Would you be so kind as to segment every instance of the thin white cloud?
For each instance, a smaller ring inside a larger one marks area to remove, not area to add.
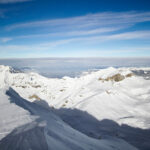
[[[87,37],[79,37],[71,38],[60,40],[58,40],[47,42],[37,44],[27,45],[8,45],[0,46],[0,49],[7,50],[5,51],[10,50],[8,51],[13,50],[11,51],[16,50],[48,50],[53,49],[55,47],[60,48],[61,45],[66,45],[70,43],[82,43],[93,44],[100,43],[108,41],[119,40],[129,40],[142,39],[146,39],[150,40],[150,30],[146,31],[138,31],[123,33],[116,34],[110,35],[93,36]]]
[[[150,30],[144,30],[142,31],[136,31],[120,33],[116,34],[100,35],[95,35],[97,34],[90,36],[86,37],[88,36],[80,37],[82,36],[73,37],[69,37],[65,39],[61,40],[56,40],[48,42],[45,42],[37,45],[40,47],[55,47],[61,45],[67,44],[73,42],[79,42],[88,43],[90,44],[103,42],[107,41],[118,40],[127,40],[144,39],[150,39]],[[37,35],[30,35],[26,36],[10,37],[6,37],[0,38],[0,41],[4,43],[5,43],[14,39],[27,38],[44,37],[52,36],[52,34],[41,34]],[[93,35],[96,31],[101,33],[103,31],[101,30],[91,30],[86,32],[82,30],[81,35],[89,35],[93,33]],[[68,32],[68,35],[77,35],[81,32]],[[113,32],[113,29],[109,29],[111,30],[106,30],[103,32],[105,32],[112,30]],[[59,36],[60,36],[60,34],[56,34]],[[55,33],[54,35],[56,36]]]
[[[61,33],[56,33],[54,34],[59,36],[61,35],[65,36],[63,35],[68,36],[75,36],[90,35],[97,34],[110,32],[120,30],[118,29],[122,29],[119,27],[115,27],[117,28],[113,27],[111,28],[109,27],[107,28],[99,28],[93,29],[83,30],[73,31]]]
[[[123,33],[112,35],[110,35],[108,39],[111,40],[122,40],[137,39],[150,39],[150,30],[146,31],[136,31]]]
[[[12,40],[25,38],[26,39],[33,38],[37,38],[41,37],[39,38],[43,37],[41,38],[48,37],[62,37],[77,36],[86,36],[99,34],[108,33],[122,29],[123,28],[118,27],[120,28],[116,27],[112,27],[114,28],[100,28],[94,29],[82,30],[72,31],[60,32],[52,33],[36,34],[24,35],[20,36],[16,36],[9,38],[11,37],[5,37],[1,39],[11,39],[7,41],[9,41]]]
[[[18,3],[30,1],[32,0],[0,0],[0,4],[4,4],[13,3]]]
[[[146,31],[135,31],[131,32],[123,33],[108,35],[95,36],[85,37],[69,38],[70,39],[58,40],[53,42],[49,42],[41,44],[40,45],[40,46],[49,47],[54,46],[58,46],[63,44],[67,44],[73,42],[79,42],[91,44],[105,42],[105,41],[120,40],[127,40],[144,39],[149,39],[150,41],[150,30]]]
[[[0,49],[4,51],[9,51],[11,52],[16,51],[20,52],[24,51],[38,51],[42,52],[43,51],[47,51],[55,49],[61,49],[61,46],[65,46],[71,43],[72,46],[80,44],[88,44],[92,47],[92,44],[103,44],[102,42],[112,41],[117,40],[138,40],[136,39],[145,40],[150,40],[150,30],[137,31],[127,32],[123,29],[134,25],[141,22],[150,21],[150,12],[145,12],[141,13],[135,12],[126,12],[118,13],[106,12],[108,13],[103,13],[91,14],[79,17],[66,18],[62,19],[58,19],[39,21],[32,22],[12,25],[6,27],[7,31],[16,30],[20,30],[29,31],[30,35],[22,35],[14,37],[3,37],[5,38],[0,37],[0,41],[4,43],[8,42],[14,39],[19,43],[19,39],[23,41],[22,38],[26,38],[27,40],[31,40],[28,38],[38,38],[38,44],[34,44],[18,45],[6,45],[0,46]],[[122,49],[122,51],[134,51],[132,50],[138,51],[133,46],[130,50],[130,48]],[[37,28],[36,33],[32,33],[32,28]],[[45,42],[42,42],[45,36],[47,38]],[[148,51],[150,47],[143,49]],[[43,33],[43,29],[47,31]],[[37,42],[34,39],[33,42]],[[41,39],[41,44],[40,42]]]
[[[63,29],[74,29],[72,28],[79,29],[91,28],[102,27],[111,27],[130,26],[141,22],[150,21],[150,12],[116,12],[118,13],[112,12],[106,12],[104,13],[88,14],[88,15],[77,17],[67,18],[55,19],[38,21],[23,23],[11,25],[7,26],[6,29],[9,30],[19,29],[26,28],[41,28],[46,27],[49,29],[53,28],[62,30]]]
[[[24,38],[28,39],[29,38],[54,37],[54,36],[59,38],[68,37],[78,37],[74,39],[84,39],[85,41],[86,37],[81,38],[83,37],[81,36],[93,36],[97,35],[99,37],[90,37],[92,38],[87,37],[87,39],[93,39],[93,40],[98,38],[98,40],[102,38],[103,38],[103,40],[110,38],[108,39],[115,39],[119,38],[128,39],[132,38],[132,36],[139,36],[135,33],[137,32],[131,34],[130,36],[130,33],[122,33],[115,35],[112,34],[112,32],[127,28],[141,22],[150,21],[150,12],[106,12],[102,13],[90,14],[84,16],[68,18],[56,19],[39,21],[17,24],[7,26],[4,28],[8,31],[15,30],[22,30],[28,31],[29,28],[30,34],[28,35],[22,35],[15,37],[11,37],[11,39],[19,39]],[[144,38],[148,33],[146,33],[142,31],[137,33],[140,34],[140,38],[143,35]],[[37,28],[36,33],[32,33],[32,28]],[[106,33],[110,35],[108,36],[99,36]]]
[[[8,37],[4,38],[0,38],[0,42],[5,43],[12,40],[12,38],[6,38]]]

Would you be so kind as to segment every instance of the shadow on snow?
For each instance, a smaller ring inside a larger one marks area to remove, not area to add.
[[[28,111],[32,114],[34,114],[33,110],[29,108],[34,107],[35,109],[39,109],[47,112],[51,111],[59,116],[62,120],[68,124],[73,128],[85,134],[90,137],[92,137],[98,139],[102,139],[109,138],[109,136],[123,139],[132,145],[142,150],[149,150],[150,148],[150,129],[147,129],[135,128],[124,124],[120,125],[112,120],[107,119],[99,120],[98,120],[87,112],[76,109],[61,108],[59,109],[50,108],[47,102],[43,100],[37,100],[33,103],[29,102],[26,100],[22,98],[11,88],[5,93],[10,96],[10,103],[14,103],[19,106]],[[38,147],[34,147],[34,144],[33,147],[37,150],[40,146],[39,150],[42,146],[42,150],[47,150],[47,143],[41,141],[45,138],[44,137],[42,130],[44,129],[41,127],[37,127],[35,124],[35,132],[30,131],[24,132],[23,137],[22,135],[22,140],[26,137],[31,137],[26,135],[28,135],[32,134],[35,136],[42,137],[40,138],[42,139],[38,141]],[[0,148],[2,144],[6,144],[6,146],[9,141],[11,143],[10,146],[11,146],[14,137],[12,136],[13,134],[12,133],[16,131],[16,129],[13,131],[0,141]],[[20,97],[23,101],[21,101],[18,99],[11,98],[11,97],[15,95],[16,95]],[[27,140],[32,142],[32,137],[31,139],[27,139]],[[43,143],[45,143],[46,144],[44,146]],[[17,127],[20,128],[24,128],[22,127]],[[15,137],[18,141],[17,137]],[[10,138],[7,137],[12,137]],[[24,142],[26,141],[21,141]]]

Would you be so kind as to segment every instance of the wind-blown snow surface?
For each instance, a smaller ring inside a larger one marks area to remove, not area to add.
[[[4,139],[0,142],[0,146],[4,149],[9,149],[9,147],[5,148],[5,144],[8,142],[13,141],[12,143],[17,143],[18,140],[22,143],[22,138],[29,136],[29,133],[36,137],[39,132],[40,137],[44,136],[46,141],[41,142],[39,147],[45,143],[47,143],[47,149],[72,149],[70,150],[77,149],[111,149],[135,149],[123,141],[115,138],[97,140],[89,137],[73,129],[61,120],[61,119],[52,113],[56,111],[49,110],[48,105],[57,109],[65,109],[85,111],[99,121],[106,119],[112,120],[120,124],[125,124],[134,127],[138,127],[144,129],[150,129],[150,105],[149,101],[150,95],[150,80],[147,80],[140,76],[133,75],[132,70],[139,70],[136,68],[122,68],[118,69],[112,68],[105,69],[89,73],[84,73],[80,78],[75,78],[65,77],[61,79],[52,79],[41,76],[35,73],[20,73],[15,71],[11,68],[6,66],[0,66],[0,86],[1,90],[0,103],[0,136]],[[26,149],[33,146],[36,143],[28,143],[31,139],[27,139],[27,143],[23,143],[22,145],[22,149]],[[119,80],[113,79],[114,75],[120,75]],[[9,134],[11,131],[20,126],[22,126]],[[35,142],[34,137],[30,138]],[[57,113],[61,116],[60,112]],[[68,116],[64,114],[66,118]],[[27,144],[30,147],[26,147]],[[36,100],[33,104],[32,102]]]

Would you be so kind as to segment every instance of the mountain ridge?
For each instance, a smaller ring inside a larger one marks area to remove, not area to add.
[[[83,134],[83,139],[84,146],[80,149],[90,149],[90,143],[94,143],[95,147],[94,150],[104,146],[107,149],[111,149],[111,145],[109,148],[109,143],[112,143],[113,147],[116,146],[127,149],[126,146],[132,149],[135,149],[133,147],[120,141],[122,145],[118,145],[118,138],[122,138],[135,146],[141,146],[135,142],[137,134],[136,132],[145,139],[145,145],[141,144],[142,148],[149,147],[148,142],[150,122],[149,108],[150,108],[149,102],[150,92],[150,80],[147,80],[143,77],[133,71],[133,68],[113,68],[112,67],[88,73],[89,72],[83,74],[79,77],[74,78],[64,77],[60,79],[54,78],[47,78],[35,73],[26,73],[14,71],[8,66],[0,66],[0,87],[1,95],[0,99],[1,101],[0,105],[2,109],[5,106],[12,108],[17,106],[17,108],[20,112],[20,116],[23,112],[26,114],[22,116],[28,117],[23,122],[20,120],[16,126],[12,126],[10,122],[11,130],[1,128],[1,130],[7,134],[1,137],[2,144],[10,140],[12,136],[11,132],[15,133],[14,129],[25,124],[31,124],[42,118],[46,121],[49,117],[42,111],[50,113],[51,117],[54,112],[54,126],[58,123],[68,127],[66,131],[70,135],[70,129],[78,135]],[[57,133],[50,132],[45,132],[49,130],[52,131],[52,129],[46,128],[50,125],[46,125],[36,129],[42,134],[46,135],[46,140],[51,137],[59,137],[60,140],[58,145],[63,145],[64,149],[72,149],[78,145],[80,150],[78,138],[75,138],[76,144],[72,147],[66,147],[62,136]],[[108,123],[116,124],[112,129],[107,124],[103,124],[103,120],[110,120]],[[2,127],[4,127],[5,119],[8,117],[8,122],[11,117],[6,113],[6,117],[2,118],[3,120]],[[92,119],[87,119],[90,115],[98,121],[92,123]],[[144,72],[149,71],[149,69],[143,68]],[[134,68],[137,71],[143,69],[141,68]],[[132,129],[135,136],[130,136],[132,133]],[[137,139],[143,143],[142,138]],[[82,115],[84,111],[88,115]],[[103,129],[104,125],[106,127],[105,132]],[[95,141],[99,138],[100,143]],[[85,127],[85,132],[83,129],[83,124]],[[91,142],[90,137],[94,138]],[[68,138],[65,140],[70,143]],[[86,121],[89,125],[89,128],[86,124]],[[22,130],[26,129],[25,125]],[[23,107],[23,111],[19,109]],[[60,110],[64,108],[64,112]],[[78,119],[82,121],[78,123]],[[147,131],[147,135],[145,135],[145,131]],[[57,145],[53,145],[53,149],[55,147]],[[139,130],[134,130],[135,127]],[[20,121],[23,123],[19,125]],[[95,129],[92,127],[97,126]],[[42,133],[40,132],[43,127]],[[127,138],[128,135],[131,139]],[[4,109],[0,110],[4,112]],[[57,131],[57,128],[53,129]],[[48,147],[52,147],[49,144]],[[56,148],[60,150],[60,147]],[[50,133],[51,136],[47,135]],[[60,128],[58,124],[58,129]]]

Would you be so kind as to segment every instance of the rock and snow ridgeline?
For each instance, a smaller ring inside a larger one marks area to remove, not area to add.
[[[109,68],[100,70],[95,72],[87,73],[78,78],[65,77],[61,79],[47,78],[35,73],[22,73],[14,70],[10,67],[6,66],[0,66],[0,114],[5,114],[0,116],[1,121],[0,130],[0,136],[2,140],[0,143],[1,148],[9,150],[4,145],[12,140],[15,144],[20,139],[29,134],[28,132],[21,132],[31,130],[34,137],[39,136],[35,133],[45,137],[44,141],[40,143],[39,147],[46,143],[45,149],[73,149],[87,149],[93,148],[94,150],[102,148],[103,149],[113,149],[114,147],[122,149],[134,149],[133,147],[121,140],[117,139],[104,139],[98,140],[91,138],[81,133],[87,133],[81,129],[83,128],[81,124],[78,124],[78,132],[73,129],[61,120],[58,116],[53,114],[55,111],[50,111],[49,106],[58,109],[67,109],[84,111],[98,120],[109,119],[114,121],[121,125],[124,124],[134,127],[138,127],[144,129],[148,129],[150,126],[150,112],[149,114],[150,105],[149,101],[150,95],[150,80],[145,80],[143,77],[134,75],[132,71],[134,69],[124,68]],[[22,144],[22,149],[26,149],[30,147],[38,149],[39,148],[32,146],[36,143],[29,143],[30,139],[27,139],[27,144],[20,140]],[[70,125],[67,119],[67,111],[56,112],[60,117],[63,113],[63,119]],[[46,121],[46,125],[42,126],[38,126],[44,121]],[[74,119],[73,128],[77,129],[74,125],[77,123]],[[39,140],[39,139],[30,138],[35,142]],[[71,113],[68,117],[75,116],[75,114]],[[12,136],[16,135],[16,141]],[[18,128],[14,132],[14,128]],[[31,128],[27,129],[29,125]],[[52,145],[48,144],[52,142]],[[72,137],[72,140],[69,138]]]
[[[150,107],[149,103],[148,103],[150,95],[150,80],[146,80],[142,77],[134,75],[130,69],[126,68],[119,68],[121,69],[111,68],[103,69],[99,71],[88,73],[78,78],[65,77],[61,79],[53,78],[47,78],[35,73],[19,73],[14,71],[9,67],[1,66],[0,69],[1,83],[1,87],[6,86],[13,88],[20,96],[32,102],[36,100],[45,100],[51,107],[58,108],[69,108],[82,110],[86,111],[98,119],[111,119],[120,123],[126,123],[131,126],[143,128],[149,128],[150,124],[149,119],[150,115],[148,111]],[[133,115],[135,117],[129,117]]]

